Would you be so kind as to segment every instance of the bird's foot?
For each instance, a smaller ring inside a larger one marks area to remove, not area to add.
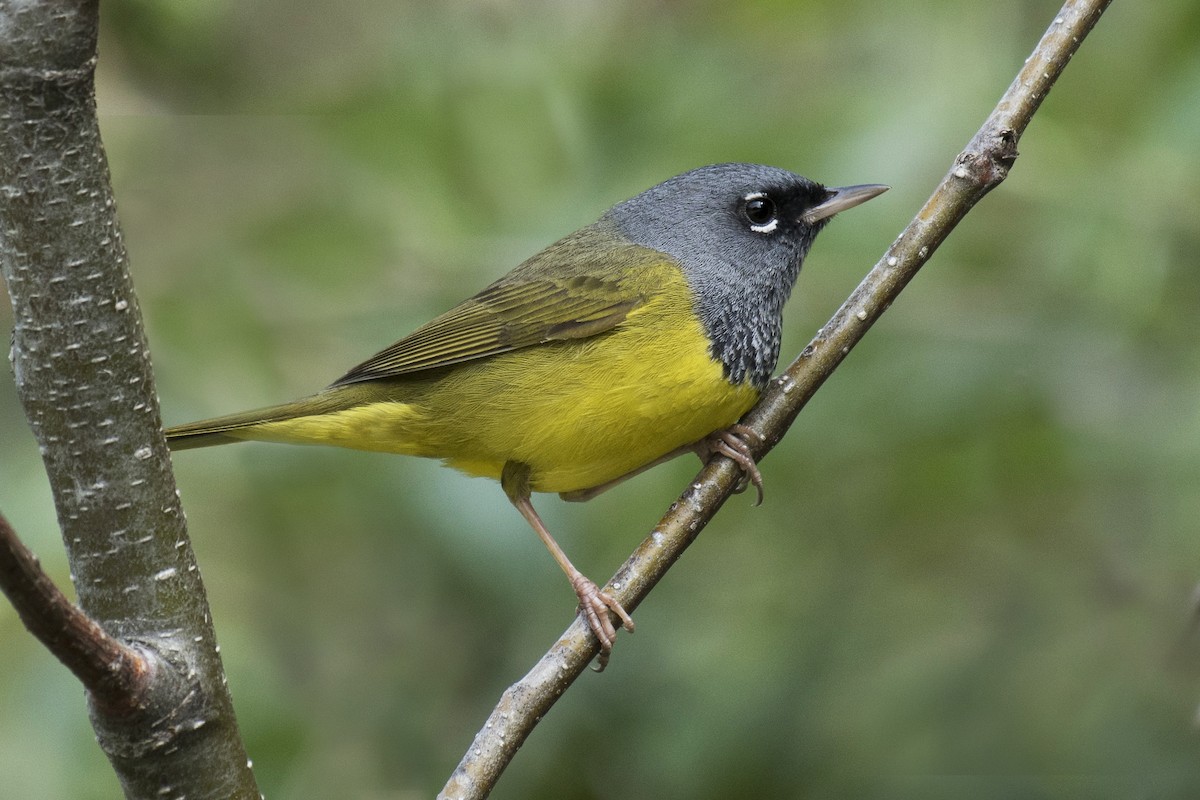
[[[615,598],[603,591],[591,580],[580,573],[571,578],[571,584],[579,599],[580,611],[589,627],[599,642],[600,650],[597,660],[596,672],[603,671],[607,665],[617,632],[610,615],[610,611],[620,619],[623,628],[631,634],[635,628],[634,623],[629,615]]]
[[[728,428],[716,431],[700,442],[698,446],[699,455],[705,460],[718,453],[731,459],[743,470],[744,475],[735,491],[741,493],[750,484],[754,485],[757,491],[757,499],[755,505],[761,505],[764,496],[762,475],[752,454],[751,443],[761,444],[762,438],[752,429],[738,422]]]

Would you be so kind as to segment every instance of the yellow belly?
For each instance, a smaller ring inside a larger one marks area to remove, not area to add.
[[[611,481],[736,421],[757,400],[758,392],[748,384],[732,385],[724,378],[721,364],[710,356],[707,338],[691,310],[690,297],[680,275],[677,285],[634,311],[613,331],[586,339],[545,344],[450,367],[428,376],[335,388],[329,392],[356,392],[364,402],[344,410],[259,425],[233,434],[245,438],[322,444],[437,458],[466,473],[498,479],[507,460],[529,464],[533,491],[564,492],[583,490]]]

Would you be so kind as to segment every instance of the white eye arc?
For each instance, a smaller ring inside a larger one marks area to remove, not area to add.
[[[775,202],[765,193],[758,192],[746,195],[742,200],[742,210],[751,230],[757,233],[768,234],[776,230],[778,226]]]

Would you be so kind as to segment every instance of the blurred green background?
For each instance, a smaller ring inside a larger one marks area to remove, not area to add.
[[[1167,798],[1200,796],[1200,649],[1188,605],[1200,574],[1200,47],[1200,6],[1191,0],[1115,3],[1033,121],[1010,179],[972,214],[814,400],[765,465],[767,504],[736,497],[637,613],[638,634],[621,637],[608,672],[584,677],[535,731],[492,796],[497,798],[778,797]],[[687,168],[728,159],[778,164],[831,184],[885,182],[894,190],[833,224],[816,245],[788,312],[785,359],[800,350],[919,207],[1000,95],[1059,7],[1055,0],[731,2],[281,2],[105,0],[99,83],[101,121],[168,424],[275,402],[310,392],[614,203]],[[496,486],[418,460],[333,450],[250,445],[181,454],[176,466],[245,738],[268,798],[428,798],[443,784],[501,691],[526,670],[570,621],[573,601],[565,580]],[[79,687],[0,604],[0,776],[8,798],[117,798],[120,790],[92,737]],[[685,461],[662,467],[584,506],[540,497],[541,513],[585,573],[608,577],[696,471]],[[62,584],[69,580],[44,475],[9,379],[0,383],[0,506]]]

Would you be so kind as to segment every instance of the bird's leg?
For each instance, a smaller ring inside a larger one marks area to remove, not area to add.
[[[694,450],[701,460],[707,462],[715,454],[721,454],[731,459],[742,469],[745,474],[736,491],[744,491],[748,482],[756,487],[758,495],[755,505],[761,505],[764,497],[762,476],[753,457],[750,441],[761,444],[761,437],[752,429],[738,422],[726,429],[718,430],[696,443]]]
[[[610,610],[619,617],[625,630],[633,632],[635,626],[630,616],[616,599],[602,590],[574,566],[545,526],[531,503],[528,465],[511,461],[506,463],[502,471],[501,484],[510,500],[538,535],[552,556],[567,576],[579,600],[579,607],[588,625],[600,644],[600,653],[598,659],[598,671],[602,671],[606,665],[616,636],[616,630],[609,615]]]

